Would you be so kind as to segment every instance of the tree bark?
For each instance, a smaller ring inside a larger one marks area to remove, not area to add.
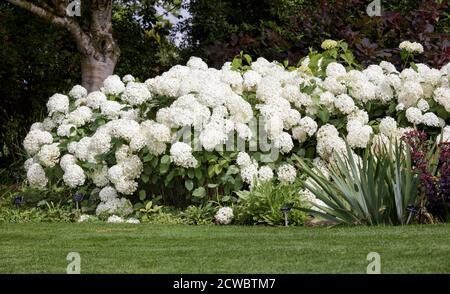
[[[25,0],[7,0],[7,1],[32,13],[58,26],[66,28],[72,35],[82,56],[81,66],[82,76],[82,85],[90,92],[99,90],[105,78],[113,73],[116,64],[120,54],[120,50],[113,36],[113,31],[111,18],[112,12],[112,0],[81,0],[81,17],[67,15],[66,9],[72,0],[49,0],[41,2],[42,7],[29,2]]]
[[[75,38],[77,41],[78,47],[83,56],[81,65],[82,73],[82,84],[89,92],[97,90],[101,87],[104,79],[113,73],[116,64],[120,54],[119,48],[113,36],[113,31],[111,18],[112,10],[112,0],[83,0],[81,10],[81,34],[75,33]]]
[[[110,75],[112,75],[117,61],[112,59],[106,58],[103,61],[95,59],[93,56],[83,56],[81,63],[82,79],[82,85],[86,88],[88,92],[96,91],[101,87],[104,80]]]

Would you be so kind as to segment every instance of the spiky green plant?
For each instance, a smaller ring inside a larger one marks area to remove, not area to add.
[[[391,145],[382,147],[375,153],[369,145],[365,150],[360,158],[356,156],[348,146],[345,156],[335,155],[335,161],[330,168],[330,180],[321,173],[314,169],[302,158],[295,156],[296,161],[301,169],[310,177],[310,181],[305,181],[305,188],[312,192],[315,197],[323,201],[327,206],[314,204],[320,211],[308,210],[311,214],[319,215],[327,219],[348,224],[364,224],[368,225],[391,224],[406,224],[408,216],[407,208],[408,204],[416,204],[418,197],[418,177],[412,170],[410,151],[403,142],[396,142]]]

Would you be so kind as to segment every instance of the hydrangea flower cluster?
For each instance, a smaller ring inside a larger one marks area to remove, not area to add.
[[[225,225],[230,224],[234,217],[234,216],[232,208],[228,207],[221,207],[217,212],[215,215],[215,219],[218,224],[222,224]]]
[[[430,128],[437,133],[443,128],[441,139],[450,140],[450,128],[446,121],[450,111],[450,63],[438,70],[424,64],[398,71],[392,64],[383,61],[378,65],[371,65],[363,70],[350,69],[335,61],[325,65],[326,76],[318,77],[306,70],[310,59],[303,60],[301,68],[295,70],[287,69],[278,63],[259,58],[245,71],[235,70],[228,61],[220,70],[209,67],[200,58],[191,57],[186,66],[177,65],[161,75],[140,83],[130,75],[121,78],[115,75],[108,77],[99,91],[88,93],[82,86],[76,85],[66,94],[55,94],[47,101],[48,116],[44,121],[33,124],[23,143],[29,158],[25,164],[29,184],[40,188],[47,186],[49,170],[60,169],[64,183],[70,188],[88,187],[100,189],[100,203],[97,208],[97,214],[126,215],[131,208],[126,197],[135,193],[144,168],[144,155],[149,154],[156,157],[169,156],[171,166],[188,169],[199,167],[198,152],[211,152],[235,136],[248,144],[252,140],[259,140],[259,130],[264,131],[271,146],[280,153],[276,162],[269,164],[254,159],[252,153],[239,150],[236,160],[242,180],[251,187],[259,183],[276,179],[286,184],[296,180],[297,170],[289,162],[290,155],[304,146],[313,144],[317,157],[314,162],[319,170],[325,172],[336,153],[346,154],[345,140],[353,148],[365,148],[371,140],[384,143],[401,136],[413,127]],[[185,128],[193,128],[198,135],[194,145],[179,140],[177,134]],[[255,118],[263,125],[257,132],[251,126]],[[404,50],[420,51],[418,46],[403,44]],[[330,48],[337,45],[327,40],[322,47]],[[164,107],[153,108],[162,98]],[[372,110],[375,106],[382,110],[373,115]],[[199,145],[203,151],[198,151],[195,144]],[[323,122],[324,111],[328,118]]]

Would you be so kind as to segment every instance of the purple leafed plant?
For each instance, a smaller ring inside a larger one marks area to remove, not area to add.
[[[412,162],[414,169],[419,175],[423,192],[425,197],[427,210],[435,217],[444,221],[448,220],[448,213],[450,210],[450,142],[444,142],[439,144],[435,151],[429,152],[433,146],[433,142],[427,140],[427,136],[425,132],[415,130],[410,132],[405,133],[402,139],[410,146]],[[432,157],[439,153],[439,159],[436,167]]]

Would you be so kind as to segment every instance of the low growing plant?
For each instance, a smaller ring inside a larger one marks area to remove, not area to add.
[[[235,209],[236,213],[236,222],[240,224],[251,225],[261,224],[275,226],[284,224],[284,215],[281,208],[288,207],[292,209],[288,214],[288,223],[292,225],[302,225],[305,221],[307,217],[306,213],[297,208],[306,207],[307,203],[301,197],[299,193],[300,189],[299,182],[291,185],[281,184],[275,184],[271,182],[267,182],[259,185],[250,191],[240,191],[236,193],[239,197]]]
[[[190,205],[181,215],[186,222],[188,224],[195,225],[208,224],[212,224],[214,216],[215,210],[215,208],[210,204],[212,203],[209,203],[199,206]]]

